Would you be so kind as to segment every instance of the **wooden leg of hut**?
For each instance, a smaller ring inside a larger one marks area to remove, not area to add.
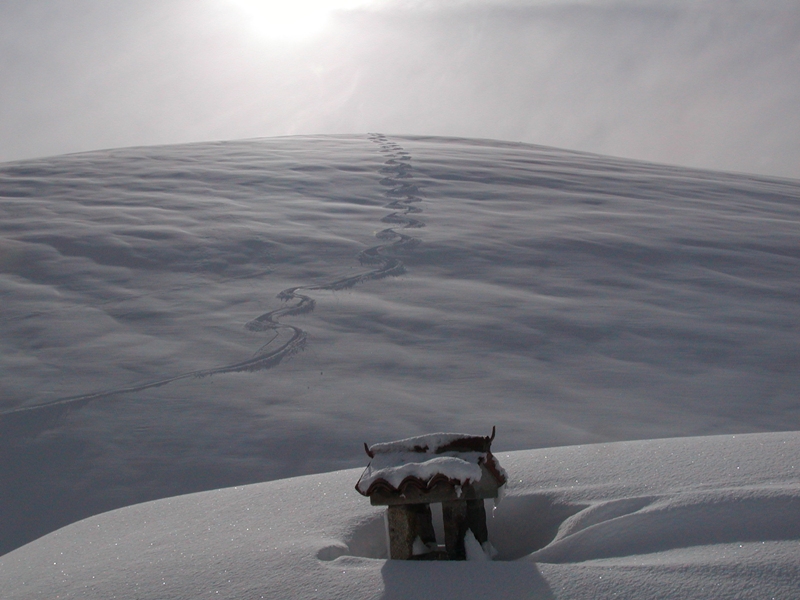
[[[428,545],[436,546],[436,538],[432,518],[432,512],[429,504],[419,504],[413,505],[416,509],[418,522],[417,527],[418,534],[422,542]]]
[[[457,500],[455,501],[446,501],[442,503],[444,531],[445,533],[445,545],[449,560],[466,560],[466,554],[464,540],[467,529],[468,509],[466,500]]]
[[[390,559],[407,560],[412,558],[414,542],[419,537],[423,543],[435,543],[435,534],[432,522],[430,506],[426,504],[413,504],[409,505],[394,505],[388,507],[387,512],[390,552]]]
[[[467,526],[473,533],[477,541],[482,544],[488,541],[488,535],[486,513],[483,499],[467,500]]]

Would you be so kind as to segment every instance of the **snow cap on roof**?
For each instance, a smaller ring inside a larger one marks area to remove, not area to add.
[[[362,495],[370,495],[377,489],[387,492],[402,492],[410,486],[422,491],[430,490],[437,484],[445,483],[454,486],[464,486],[480,482],[486,470],[493,476],[498,486],[504,485],[506,478],[505,473],[491,454],[490,448],[495,432],[493,427],[492,435],[484,437],[458,433],[437,433],[403,439],[364,447],[371,460],[355,487]]]
[[[406,453],[416,453],[439,454],[452,451],[462,451],[485,452],[489,451],[491,442],[494,438],[495,428],[491,437],[485,437],[459,433],[436,433],[402,439],[397,441],[375,444],[367,448],[367,454],[372,458],[377,454]]]

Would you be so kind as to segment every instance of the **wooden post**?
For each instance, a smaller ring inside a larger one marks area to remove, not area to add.
[[[465,539],[467,531],[471,530],[477,541],[482,544],[488,541],[488,533],[484,503],[482,499],[466,500],[447,501],[442,503],[446,551],[450,560],[466,560]]]
[[[455,500],[442,502],[444,531],[445,535],[445,545],[449,560],[466,560],[466,554],[464,540],[468,525],[468,514],[467,501],[463,500]]]
[[[429,504],[409,504],[407,505],[392,505],[387,507],[387,516],[390,545],[390,559],[407,560],[413,556],[413,547],[415,540],[419,537],[424,544],[435,544],[435,534],[432,522],[431,510]]]
[[[467,500],[467,526],[473,533],[477,541],[482,545],[488,541],[488,533],[485,507],[483,499],[476,499],[472,500]]]

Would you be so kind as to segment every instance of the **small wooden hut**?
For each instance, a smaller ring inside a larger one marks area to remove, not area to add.
[[[387,506],[390,559],[427,559],[465,560],[467,554],[464,542],[470,532],[482,547],[486,547],[488,537],[484,499],[497,497],[500,489],[506,482],[506,475],[490,451],[495,432],[493,427],[492,435],[487,437],[448,433],[437,433],[364,447],[371,461],[357,483],[356,490],[370,499],[372,505]],[[441,502],[444,528],[444,550],[437,546],[430,505]]]

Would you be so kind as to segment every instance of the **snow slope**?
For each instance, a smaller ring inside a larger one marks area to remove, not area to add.
[[[430,563],[386,560],[382,512],[352,488],[361,470],[355,469],[189,495],[123,508],[73,524],[0,558],[0,585],[7,600],[40,598],[237,599],[279,598],[396,599],[458,597],[593,600],[610,598],[796,598],[800,573],[800,433],[777,433],[625,442],[502,453],[498,457],[511,476],[507,494],[489,519],[490,539],[500,552],[495,562]]]
[[[496,451],[635,439],[800,429],[800,243],[800,182],[791,180],[688,170],[518,144],[477,140],[365,135],[297,137],[96,152],[0,165],[0,514],[0,553],[79,519],[125,505],[184,493],[361,466],[363,444],[445,430],[486,434],[497,424]]]

